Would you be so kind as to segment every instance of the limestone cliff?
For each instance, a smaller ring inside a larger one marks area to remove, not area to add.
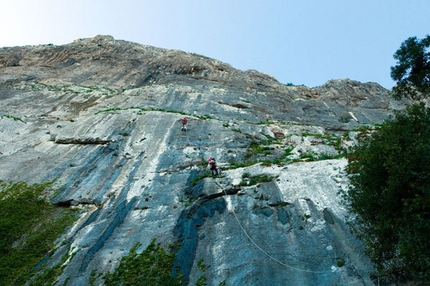
[[[194,285],[203,272],[198,262],[205,263],[204,273],[208,285],[367,285],[373,283],[369,275],[374,271],[359,242],[349,232],[345,222],[347,214],[339,201],[338,191],[347,187],[348,181],[344,172],[347,162],[341,155],[344,149],[353,144],[355,132],[360,126],[381,122],[401,106],[389,98],[388,91],[375,83],[361,83],[347,79],[330,81],[319,87],[285,85],[268,75],[253,71],[240,71],[222,62],[199,55],[119,41],[107,36],[99,36],[89,39],[80,39],[63,46],[26,46],[0,49],[0,180],[42,182],[57,179],[60,190],[53,203],[82,210],[80,219],[62,238],[55,253],[48,257],[48,265],[55,265],[65,253],[73,254],[58,279],[58,285],[88,285],[91,273],[98,273],[96,283],[103,283],[102,275],[117,268],[120,260],[138,242],[142,243],[140,252],[155,238],[165,247],[170,244],[178,245],[176,263],[188,285]],[[208,176],[206,165],[208,157],[216,157],[222,172],[219,177]],[[187,132],[181,131],[180,119],[186,115],[189,120]]]

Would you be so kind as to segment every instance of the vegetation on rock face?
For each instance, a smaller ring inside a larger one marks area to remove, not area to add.
[[[105,95],[113,95],[118,94],[118,91],[106,87],[88,86],[81,85],[77,84],[59,85],[53,85],[47,84],[40,82],[36,82],[34,83],[25,85],[24,88],[28,88],[28,89],[37,91],[38,90],[43,90],[45,89],[49,91],[60,92],[64,92],[78,94],[87,94],[93,92],[98,92]]]
[[[60,208],[49,203],[47,199],[47,192],[52,186],[52,182],[48,183],[29,185],[23,182],[13,183],[8,183],[0,181],[0,281],[2,281],[2,285],[24,285],[44,264],[40,262],[54,250],[54,242],[75,219],[74,212],[68,209]]]
[[[181,274],[176,277],[172,277],[173,263],[177,255],[173,253],[167,253],[160,245],[155,243],[155,238],[142,253],[138,254],[137,250],[140,244],[138,244],[130,250],[129,255],[123,257],[118,268],[113,273],[108,273],[105,277],[105,283],[107,286],[112,285],[182,285]]]
[[[16,121],[20,121],[24,123],[26,122],[21,119],[17,117],[9,115],[1,115],[0,118],[1,119],[5,118],[9,118],[14,120]]]
[[[268,175],[260,175],[251,177],[249,174],[246,173],[242,175],[243,180],[244,179],[240,184],[242,186],[250,186],[255,185],[260,183],[264,183],[273,181],[275,178],[275,177]]]

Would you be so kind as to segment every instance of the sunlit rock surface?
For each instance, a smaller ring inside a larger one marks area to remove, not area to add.
[[[162,246],[179,245],[176,262],[188,285],[194,285],[203,273],[210,285],[372,285],[370,274],[374,271],[359,242],[350,233],[346,225],[347,213],[340,203],[339,191],[347,188],[348,182],[344,170],[347,160],[336,156],[353,143],[359,126],[381,122],[402,105],[391,100],[386,89],[375,83],[361,83],[347,79],[328,81],[325,85],[313,88],[285,85],[268,75],[253,71],[241,71],[219,61],[202,56],[115,40],[107,35],[89,39],[81,39],[64,46],[31,46],[0,49],[0,179],[34,183],[56,179],[60,191],[53,200],[55,204],[82,209],[81,218],[63,237],[48,263],[54,266],[66,252],[73,253],[58,281],[58,285],[88,285],[91,273],[99,273],[96,283],[103,283],[102,275],[117,268],[121,258],[138,242],[142,243],[140,252],[155,238]],[[208,157],[216,157],[222,172],[220,177],[206,177]],[[189,120],[187,132],[181,131],[180,119],[186,115]],[[198,267],[199,261],[207,266],[204,272]]]

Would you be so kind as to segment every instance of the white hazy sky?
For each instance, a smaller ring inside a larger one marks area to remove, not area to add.
[[[408,37],[415,36],[421,39],[430,33],[430,0],[254,0],[119,0],[1,0],[0,33],[0,47],[47,44],[51,43],[57,45],[69,43],[76,39],[92,37],[96,35],[111,35],[116,39],[125,40],[147,45],[196,53],[223,61],[241,70],[254,69],[272,75],[283,83],[303,84],[309,87],[318,86],[331,79],[349,78],[363,82],[374,81],[389,89],[395,84],[390,77],[390,67],[396,64],[392,55]]]

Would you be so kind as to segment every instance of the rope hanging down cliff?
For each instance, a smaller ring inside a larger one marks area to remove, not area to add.
[[[262,248],[255,242],[244,228],[240,222],[234,210],[234,208],[232,208],[232,212],[241,230],[253,245],[266,256],[270,259],[279,264],[287,268],[297,271],[311,273],[315,273],[320,274],[332,272],[333,271],[314,271],[306,269],[297,268],[287,264],[274,257]],[[223,188],[224,193],[227,197],[227,194]]]

